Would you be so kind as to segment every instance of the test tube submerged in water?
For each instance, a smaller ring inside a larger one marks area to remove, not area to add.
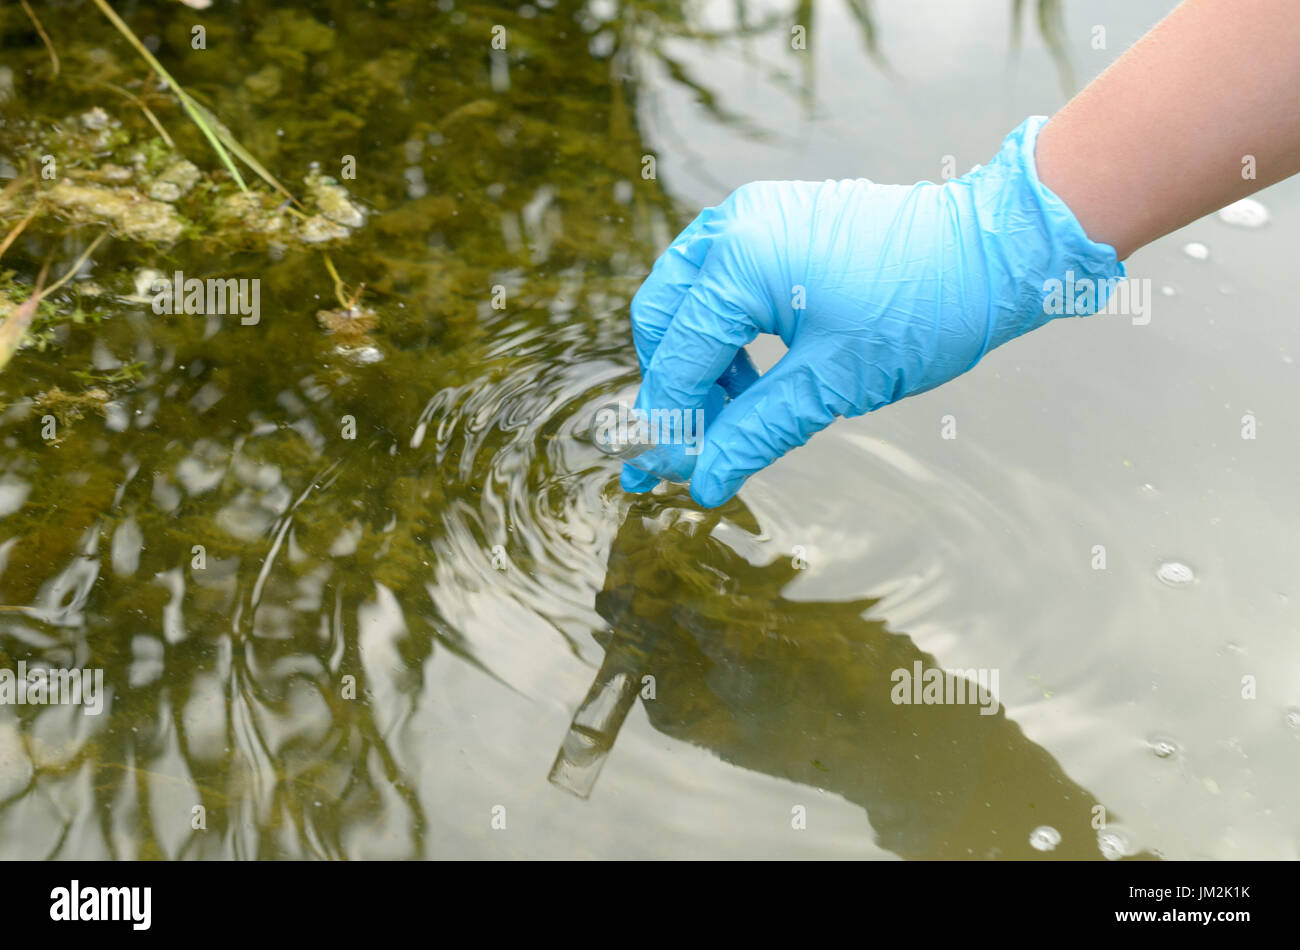
[[[643,409],[616,402],[604,404],[594,414],[590,428],[591,441],[601,452],[665,480],[680,483],[689,481],[701,450],[705,431],[727,403],[727,395],[720,386],[714,384],[707,395],[704,407],[692,410]]]
[[[551,782],[584,799],[588,798],[625,719],[637,697],[639,688],[639,673],[618,650],[610,649],[584,700],[575,713],[548,777]]]

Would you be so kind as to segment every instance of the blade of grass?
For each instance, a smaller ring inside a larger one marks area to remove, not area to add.
[[[106,0],[92,0],[113,25],[128,41],[162,79],[167,82],[190,117],[208,140],[236,182],[242,192],[248,189],[232,158],[213,129],[209,126],[200,110],[201,108],[170,74],[144,45],[125,22],[121,20]]]
[[[152,111],[142,99],[129,91],[112,83],[105,82],[103,85],[135,103],[162,138],[169,148],[175,149],[175,144],[171,137]]]
[[[21,5],[46,47],[52,63],[52,78],[57,78],[60,71],[60,62],[56,51],[49,37],[45,31],[40,21],[26,0],[20,0]]]
[[[231,152],[248,166],[269,185],[291,201],[297,202],[293,195],[239,143],[228,129],[211,111],[195,100],[191,99],[192,105],[204,118],[214,132]]]
[[[85,262],[109,233],[107,229],[97,236],[83,252],[63,277],[47,288],[42,288],[50,265],[47,258],[38,276],[31,295],[10,314],[0,326],[0,372],[4,369],[20,345],[23,335],[34,319],[41,301],[47,296],[60,288],[77,273]]]
[[[341,307],[348,310],[347,303],[346,289],[328,253],[322,252],[327,269],[334,282],[336,297]]]
[[[47,296],[60,288],[77,274],[85,262],[108,235],[109,231],[105,229],[96,237],[61,278],[43,292],[42,296]]]
[[[20,175],[12,180],[2,189],[0,189],[0,208],[3,208],[9,198],[30,183],[30,179],[24,175]]]
[[[32,208],[6,236],[3,241],[0,241],[0,259],[4,254],[35,216],[40,206]]]
[[[18,347],[23,335],[35,316],[43,294],[42,287],[48,268],[48,259],[42,267],[31,296],[14,310],[0,327],[0,372],[5,367]]]

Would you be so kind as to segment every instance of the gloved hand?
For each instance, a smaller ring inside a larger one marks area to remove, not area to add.
[[[758,182],[740,187],[718,206],[704,210],[662,254],[630,306],[635,342],[643,376],[638,408],[699,409],[715,381],[736,396],[707,429],[691,478],[691,493],[699,504],[712,508],[730,499],[746,479],[841,416],[856,416],[939,385],[972,368],[989,350],[1054,318],[1045,311],[1046,281],[1073,278],[1076,291],[1092,280],[1094,298],[1078,300],[1072,313],[1093,312],[1105,305],[1106,291],[1126,274],[1112,247],[1089,240],[1070,209],[1037,179],[1034,144],[1045,117],[1030,117],[1008,136],[995,160],[943,185],[925,182],[909,186],[875,184],[865,179],[821,182]],[[779,334],[789,350],[767,374],[756,377],[739,349],[761,333]],[[625,465],[621,485],[630,492],[647,491],[658,482],[654,476]]]

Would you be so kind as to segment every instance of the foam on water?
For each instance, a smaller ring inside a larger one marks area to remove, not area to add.
[[[1031,846],[1037,850],[1046,852],[1054,850],[1061,842],[1062,838],[1060,832],[1052,826],[1043,825],[1036,828],[1031,832],[1029,839]]]
[[[1270,215],[1265,206],[1253,198],[1244,198],[1225,207],[1218,212],[1218,217],[1224,222],[1235,226],[1247,228],[1258,228],[1268,222]]]
[[[1192,583],[1196,579],[1192,568],[1184,563],[1176,561],[1166,561],[1159,566],[1156,573],[1158,579],[1170,586],[1182,586]]]

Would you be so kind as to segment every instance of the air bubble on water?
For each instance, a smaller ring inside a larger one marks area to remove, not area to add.
[[[1133,845],[1126,831],[1117,826],[1113,826],[1098,832],[1098,846],[1103,856],[1108,860],[1119,860],[1135,853],[1136,849]]]
[[[1047,852],[1055,849],[1062,842],[1060,831],[1051,826],[1044,825],[1036,828],[1030,833],[1029,842],[1036,850]]]
[[[1154,737],[1149,741],[1149,745],[1154,754],[1159,758],[1166,759],[1173,757],[1179,752],[1179,745],[1173,740],[1166,737]]]
[[[1194,581],[1195,577],[1192,568],[1183,563],[1175,561],[1169,561],[1161,564],[1157,570],[1156,575],[1162,582],[1170,586],[1183,586]]]
[[[1186,255],[1197,260],[1203,260],[1208,258],[1209,254],[1209,249],[1205,244],[1197,242],[1190,242],[1183,247],[1183,250]]]
[[[1142,493],[1150,497],[1158,495],[1159,491],[1154,485],[1148,482],[1143,484],[1141,488]]]
[[[1268,211],[1263,204],[1252,198],[1244,198],[1225,207],[1218,212],[1219,218],[1226,223],[1245,228],[1259,228],[1268,221],[1270,216]]]

